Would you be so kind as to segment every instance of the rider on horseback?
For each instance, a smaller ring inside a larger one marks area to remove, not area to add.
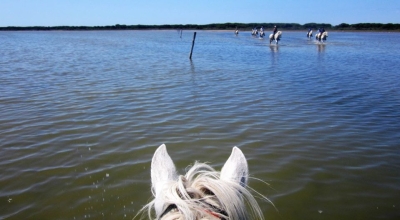
[[[278,31],[277,26],[274,26],[273,32],[273,36],[275,36],[276,32]]]
[[[326,30],[322,27],[323,28],[319,28],[319,40],[321,40],[322,36],[322,35],[325,31]]]
[[[260,37],[261,37],[265,36],[263,26],[261,26],[260,31]]]

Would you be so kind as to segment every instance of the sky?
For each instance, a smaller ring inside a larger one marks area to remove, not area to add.
[[[0,0],[0,27],[15,26],[101,26],[121,24],[130,25],[144,24],[149,25],[174,24],[203,24],[236,22],[241,23],[297,23],[302,24],[315,22],[336,25],[343,23],[351,24],[360,23],[400,23],[400,0],[228,0],[118,0]]]

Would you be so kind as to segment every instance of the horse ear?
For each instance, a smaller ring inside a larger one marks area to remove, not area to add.
[[[177,180],[177,174],[175,166],[171,158],[168,154],[166,147],[163,143],[162,145],[158,147],[153,156],[151,166],[151,174],[152,186],[155,191],[156,195],[160,192],[158,191],[161,190],[161,186],[165,183],[172,181]]]
[[[221,171],[221,177],[220,177],[222,180],[231,181],[238,183],[243,186],[243,187],[247,185],[248,175],[248,166],[247,161],[244,155],[240,149],[236,147],[233,147],[231,155],[225,163]]]

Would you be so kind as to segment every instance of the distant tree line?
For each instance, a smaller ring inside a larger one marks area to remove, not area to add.
[[[378,31],[382,30],[395,31],[400,31],[400,24],[386,23],[388,24],[376,23],[366,23],[350,24],[342,23],[336,26],[335,25],[335,29],[340,30],[369,30]]]
[[[79,30],[166,30],[171,29],[194,30],[230,30],[238,28],[240,30],[250,30],[254,28],[258,28],[262,26],[266,29],[271,29],[276,25],[279,29],[286,30],[305,30],[309,28],[316,29],[323,27],[327,30],[337,30],[350,31],[354,30],[367,31],[400,31],[400,24],[386,23],[388,24],[376,23],[366,23],[350,24],[344,23],[334,26],[324,23],[307,23],[302,25],[297,23],[217,23],[213,24],[207,24],[203,25],[191,24],[157,25],[143,25],[139,24],[135,25],[127,25],[119,24],[108,26],[30,26],[26,27],[16,26],[0,27],[0,31],[26,31],[31,30],[40,31],[63,30],[72,30],[70,31]]]

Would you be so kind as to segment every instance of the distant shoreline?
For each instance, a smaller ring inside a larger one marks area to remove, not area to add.
[[[81,30],[60,29],[54,30],[37,30],[33,29],[25,30],[4,30],[0,28],[0,32],[27,32],[31,31],[44,32],[69,31],[73,32],[90,31],[180,31],[180,29],[148,29],[143,30],[139,29],[128,29],[124,30],[114,29],[109,29],[105,30],[101,29]],[[396,32],[400,32],[400,30],[344,30],[326,29],[326,31],[333,32],[383,32],[387,33]],[[199,31],[220,32],[233,32],[236,30],[234,29],[199,29],[181,29],[183,31]],[[279,28],[279,31],[298,32],[307,32],[308,29],[300,30],[285,29]],[[244,30],[238,29],[240,34],[240,32],[251,32],[251,30]],[[270,32],[273,30],[271,29],[264,29],[265,32]],[[318,29],[312,29],[314,33],[315,32],[319,30]]]
[[[0,31],[58,31],[89,31],[94,30],[98,31],[103,30],[203,30],[226,31],[236,30],[236,28],[240,31],[249,31],[255,28],[264,27],[265,30],[273,29],[275,25],[281,30],[288,31],[306,31],[310,28],[314,29],[323,28],[328,31],[360,31],[383,32],[400,32],[400,24],[389,23],[385,24],[379,23],[368,23],[348,24],[344,23],[334,26],[330,24],[322,23],[307,23],[302,25],[295,23],[219,23],[217,24],[209,24],[199,25],[195,24],[163,25],[120,25],[120,24],[105,26],[14,26],[0,27]]]

